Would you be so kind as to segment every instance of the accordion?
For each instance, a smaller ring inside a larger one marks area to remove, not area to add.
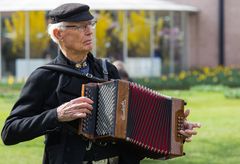
[[[183,128],[184,114],[184,107],[185,103],[183,100],[169,97],[170,96],[165,96],[147,88],[131,82],[120,80],[111,81],[100,83],[90,83],[82,85],[82,96],[88,97],[94,101],[92,114],[83,119],[81,119],[78,130],[78,134],[82,135],[88,139],[93,140],[113,140],[115,141],[120,140],[132,143],[145,152],[147,157],[154,159],[167,159],[184,155],[183,150],[184,137],[177,132]]]

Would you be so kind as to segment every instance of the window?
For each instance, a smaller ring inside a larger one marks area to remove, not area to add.
[[[130,11],[128,14],[128,56],[131,57],[149,57],[150,55],[150,19],[149,12],[147,11]]]
[[[96,31],[96,47],[97,51],[96,56],[101,57],[109,58],[111,60],[123,60],[123,11],[100,11],[98,12],[97,13],[97,19],[98,21]]]

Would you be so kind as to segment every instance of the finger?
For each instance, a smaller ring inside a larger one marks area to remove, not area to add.
[[[190,130],[188,129],[184,131],[187,135],[188,133],[188,136],[192,135],[196,135],[197,133],[198,132],[194,130]]]
[[[86,118],[87,116],[87,114],[85,113],[78,113],[74,115],[75,117],[75,119],[80,118]]]
[[[77,111],[75,112],[78,113],[82,113],[91,114],[91,111],[86,108],[82,108]]]
[[[201,124],[199,123],[191,123],[193,124],[193,128],[201,128]]]
[[[186,122],[186,124],[184,124],[184,129],[188,129],[192,130],[193,128],[193,124],[189,122]]]
[[[83,103],[75,104],[73,105],[73,109],[77,109],[78,110],[84,108],[86,108],[90,110],[93,110],[93,106],[90,104],[85,102]]]
[[[190,123],[191,122],[189,122],[186,120],[184,120],[183,125],[184,123],[184,127],[188,127]]]
[[[190,115],[190,110],[188,109],[184,112],[184,116],[185,118],[188,117],[189,113]]]
[[[73,105],[64,109],[63,111],[63,115],[65,115],[65,117],[69,117],[67,116],[71,117],[71,116],[76,114],[83,113],[91,114],[92,108],[93,107],[87,108],[86,107],[78,108],[80,107],[76,104]]]
[[[199,123],[190,123],[186,121],[185,123],[184,121],[184,125],[185,129],[190,129],[191,130],[195,128],[201,128],[201,124]]]
[[[90,104],[85,102],[83,103],[79,103],[71,104],[70,106],[66,107],[66,110],[78,110],[84,108],[86,108],[90,110],[93,110],[93,106]]]
[[[188,137],[190,138],[185,138],[186,143],[187,142],[191,142],[192,141],[192,137]]]
[[[74,116],[77,118],[83,118],[87,117],[87,116],[92,114],[91,111],[85,108],[83,108],[78,111],[79,112],[74,113]]]
[[[187,121],[188,120],[184,120],[184,124],[183,122],[184,126],[184,129],[191,129],[192,131],[193,127],[192,123]]]
[[[183,135],[183,136],[187,138],[193,136],[189,134],[182,130],[180,130],[179,133]]]
[[[93,102],[90,98],[84,97],[79,97],[77,98],[76,98],[70,101],[72,103],[78,103],[85,102],[91,104],[93,104]]]
[[[92,113],[88,110],[86,109],[81,109],[81,111],[73,113],[72,113],[70,117],[72,120],[80,118],[86,118],[87,116],[88,115]]]

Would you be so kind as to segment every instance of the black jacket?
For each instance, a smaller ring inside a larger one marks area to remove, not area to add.
[[[106,146],[99,146],[94,144],[92,149],[86,152],[87,141],[72,131],[78,125],[78,121],[73,121],[67,124],[58,122],[56,108],[62,104],[81,95],[81,84],[90,82],[89,78],[79,78],[67,75],[60,72],[40,68],[37,69],[31,74],[22,90],[20,97],[14,106],[9,117],[7,119],[2,131],[2,139],[5,145],[10,145],[17,144],[17,143],[30,140],[45,134],[45,147],[43,163],[46,164],[59,164],[63,163],[80,164],[84,160],[97,160],[101,158],[105,158],[109,156],[113,156],[122,152],[123,156],[119,158],[122,163],[139,163],[138,158],[130,154],[135,152],[128,149],[130,153],[126,153],[127,151],[123,148],[122,144],[113,144],[115,145],[109,144]],[[101,60],[94,58],[90,53],[87,58],[90,68],[90,73],[99,78],[103,78],[103,72]],[[75,69],[73,64],[62,54],[59,54],[57,58],[52,61],[51,64],[57,64],[66,65]],[[111,64],[107,62],[107,66],[109,74],[109,78],[114,79],[119,79],[118,70]],[[72,129],[68,127],[73,127]]]

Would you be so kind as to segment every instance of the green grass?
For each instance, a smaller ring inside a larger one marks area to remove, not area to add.
[[[12,146],[4,146],[1,140],[0,141],[0,164],[41,164],[43,151],[43,137],[38,138],[31,141],[22,143]],[[2,127],[6,118],[9,114],[12,107],[18,96],[18,92],[12,90],[10,91],[1,92],[0,97],[0,129],[2,129]]]
[[[193,137],[193,142],[184,144],[184,151],[186,152],[186,156],[165,161],[162,161],[146,159],[140,163],[145,164],[159,164],[163,163],[168,164],[235,164],[240,162],[240,125],[239,121],[240,111],[240,101],[236,99],[229,99],[225,98],[223,92],[219,91],[206,91],[193,90],[189,91],[162,91],[163,94],[185,99],[188,103],[186,107],[187,108],[191,109],[191,114],[189,120],[202,123],[202,128],[198,130],[198,135]],[[37,139],[12,146],[4,146],[0,141],[0,164],[40,164],[42,159],[43,147],[43,136]],[[0,97],[0,127],[1,129],[5,119],[9,113],[13,104],[16,100],[16,96],[8,98],[6,97]]]
[[[166,161],[160,161],[146,160],[141,163],[144,164],[155,164],[159,163],[174,164],[182,164],[180,163],[189,164],[237,164],[240,160],[240,126],[239,122],[240,108],[240,101],[236,99],[225,99],[223,92],[195,91],[165,91],[166,94],[185,99],[188,103],[187,108],[191,109],[191,114],[188,120],[199,122],[202,124],[202,128],[198,130],[198,135],[193,137],[193,142],[184,144],[184,151],[186,152],[186,156]]]

